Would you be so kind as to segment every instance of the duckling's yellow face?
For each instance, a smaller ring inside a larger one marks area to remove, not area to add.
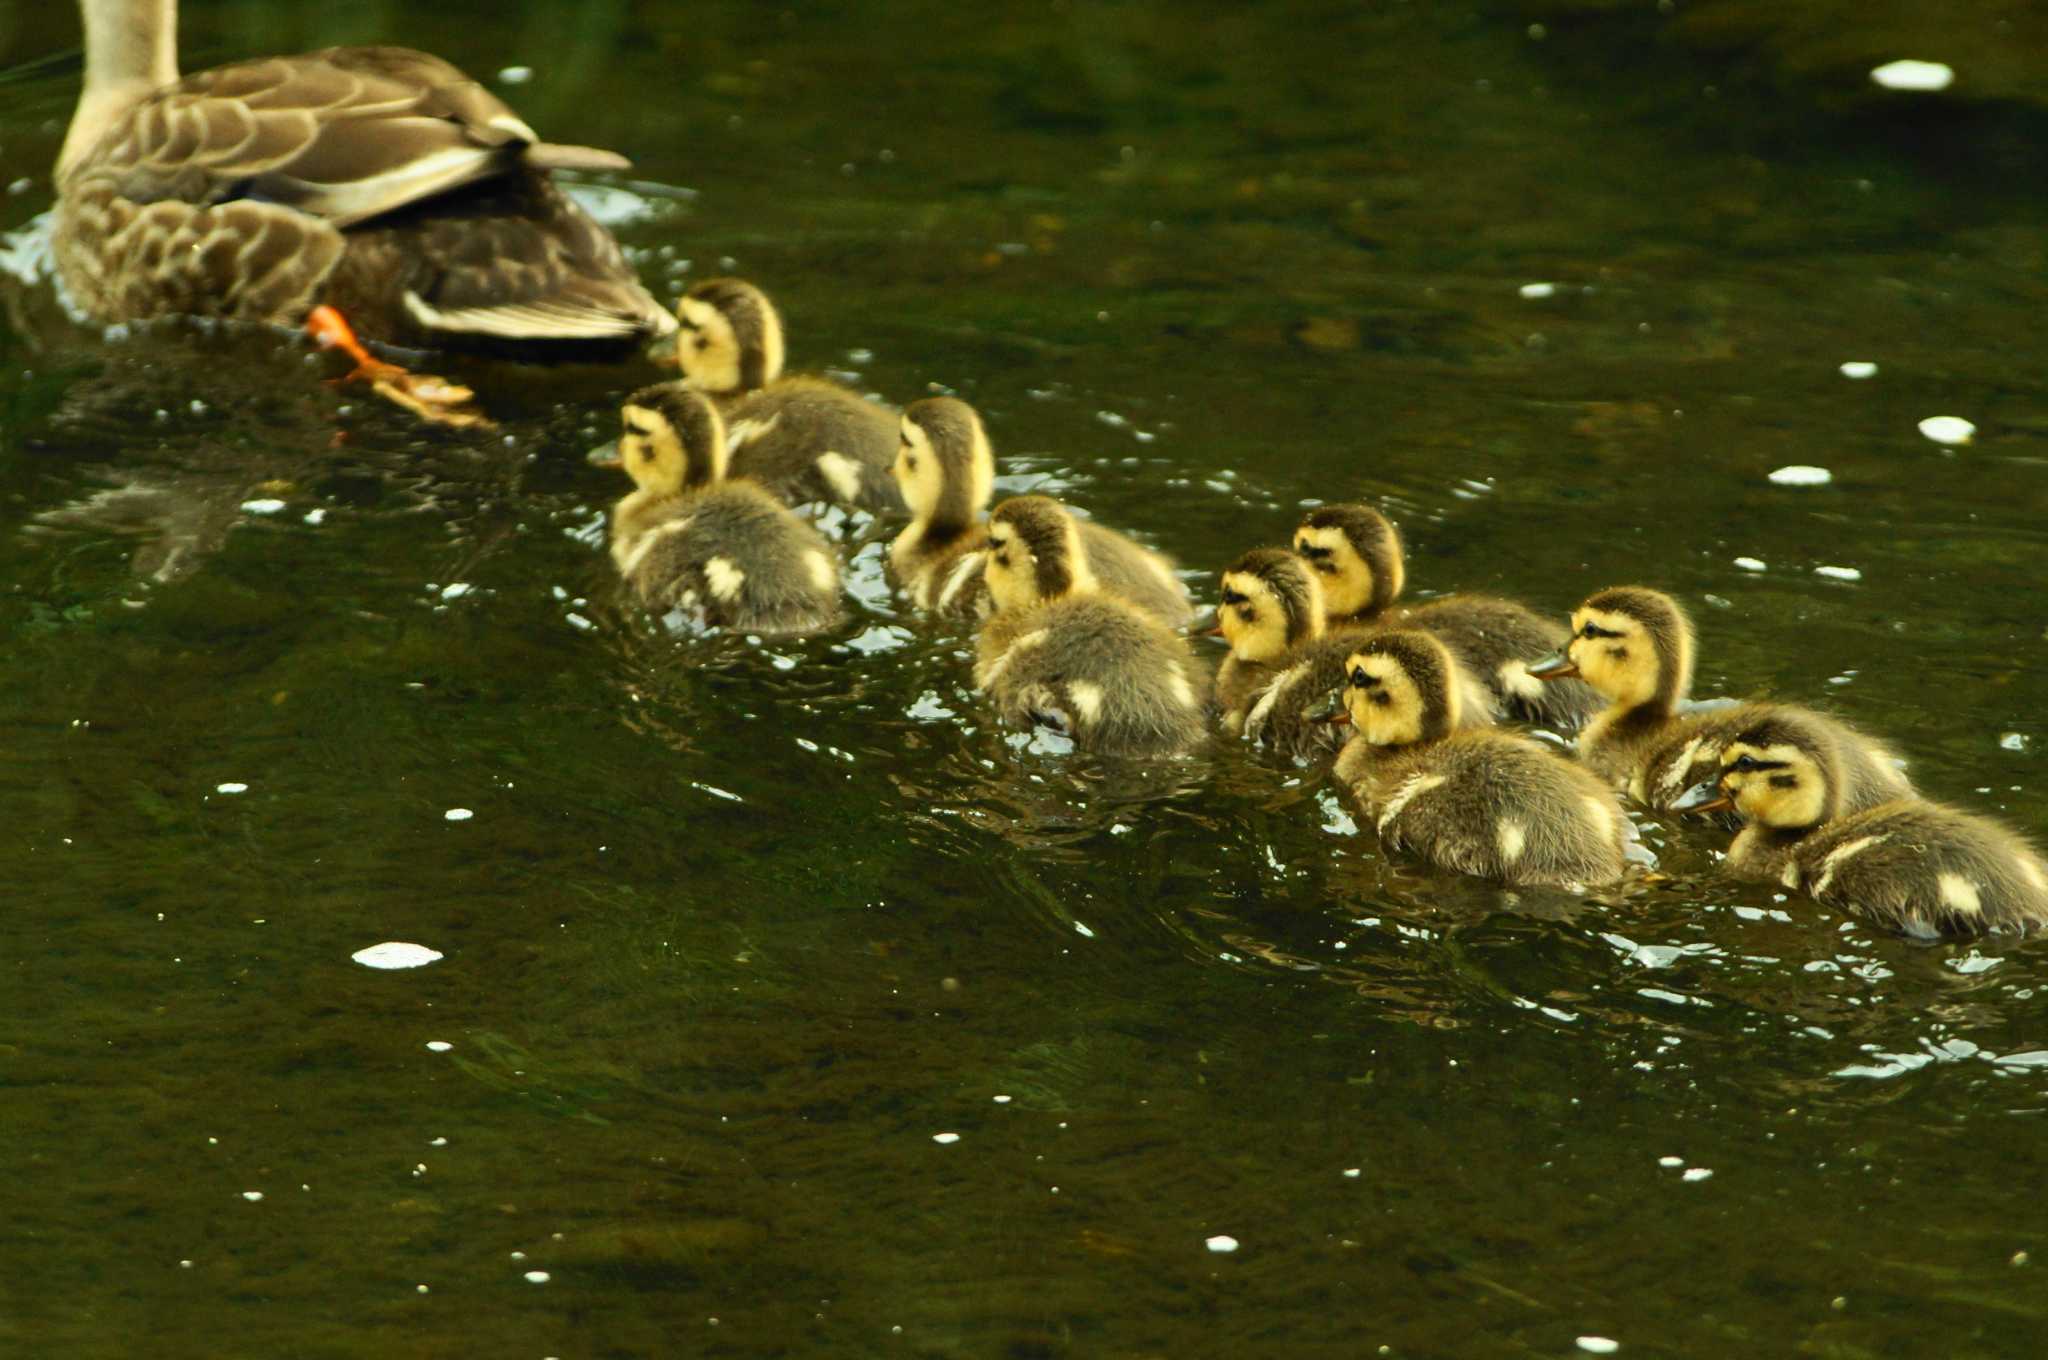
[[[1369,605],[1374,593],[1373,569],[1360,555],[1346,534],[1339,527],[1303,525],[1296,532],[1293,549],[1309,566],[1321,588],[1325,611],[1332,617],[1343,617],[1358,613]]]
[[[998,611],[1028,608],[1040,602],[1037,586],[1036,559],[1014,526],[999,520],[991,522],[985,550],[984,575],[992,602]]]
[[[891,473],[914,520],[929,520],[936,511],[944,490],[944,473],[934,452],[929,434],[914,421],[904,417],[899,423],[899,442]]]
[[[1658,691],[1662,663],[1655,645],[1644,623],[1627,614],[1583,606],[1571,616],[1572,635],[1566,651],[1579,676],[1615,704],[1630,707],[1649,702]]]
[[[1218,623],[1233,655],[1246,662],[1264,662],[1276,660],[1287,653],[1289,626],[1285,608],[1266,581],[1248,572],[1225,572],[1221,578]]]
[[[1774,828],[1793,829],[1814,826],[1826,817],[1827,791],[1825,775],[1813,757],[1798,746],[1787,743],[1760,745],[1737,741],[1723,751],[1721,786],[1743,819]]]
[[[732,392],[741,388],[742,350],[731,323],[718,309],[699,299],[685,296],[677,306],[678,328],[676,350],[684,381],[697,390],[714,393]]]
[[[1347,659],[1344,702],[1354,728],[1372,746],[1395,746],[1413,744],[1421,739],[1424,725],[1424,701],[1418,685],[1396,657],[1383,654],[1354,654]]]
[[[664,414],[649,407],[627,404],[622,409],[622,433],[617,445],[621,466],[641,489],[660,494],[671,494],[680,490],[686,482],[688,462],[679,432]]]

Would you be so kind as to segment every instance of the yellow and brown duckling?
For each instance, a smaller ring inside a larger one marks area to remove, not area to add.
[[[785,343],[781,315],[763,291],[743,279],[717,278],[694,284],[678,303],[677,357],[685,383],[715,400],[728,424],[733,476],[750,476],[790,503],[822,502],[879,513],[900,513],[903,501],[890,474],[898,437],[898,412],[820,377],[783,374]]]
[[[1812,711],[1778,703],[1741,703],[1691,712],[1683,711],[1692,680],[1695,650],[1692,621],[1672,597],[1646,587],[1612,587],[1587,598],[1571,616],[1571,634],[1565,653],[1531,669],[1540,678],[1578,677],[1606,698],[1608,706],[1588,723],[1577,738],[1580,758],[1596,773],[1650,809],[1667,810],[1695,784],[1716,771],[1728,740],[1767,716],[1789,714],[1828,733],[1842,753],[1844,775],[1841,790],[1844,811],[1856,811],[1914,792],[1896,757],[1880,743],[1839,720]]]
[[[1320,584],[1306,562],[1291,551],[1267,548],[1244,553],[1221,572],[1216,628],[1231,648],[1216,674],[1216,692],[1225,730],[1298,757],[1335,752],[1345,741],[1341,728],[1312,716],[1345,681],[1347,659],[1369,630],[1355,625],[1327,632]],[[1491,700],[1480,681],[1461,665],[1454,665],[1454,682],[1460,691],[1459,715],[1468,725],[1490,722]]]
[[[1733,809],[1746,823],[1728,850],[1727,869],[1739,877],[1776,880],[1821,902],[1852,910],[1888,928],[1918,937],[2037,930],[2048,924],[2048,865],[2034,847],[1995,820],[1915,797],[1902,797],[1851,813],[1842,806],[1854,750],[1845,750],[1836,733],[1806,714],[1776,714],[1740,727],[1720,750],[1717,776],[1697,785],[1676,803],[1681,810]]]
[[[994,608],[984,576],[986,527],[980,518],[993,495],[996,462],[984,427],[974,407],[955,398],[941,396],[912,403],[903,413],[893,470],[912,522],[893,541],[888,560],[890,579],[920,610],[944,616],[984,619]],[[1184,625],[1193,614],[1188,593],[1166,558],[1099,524],[1076,520],[1089,572],[1102,590],[1122,597],[1175,628]]]
[[[1600,708],[1600,697],[1584,685],[1547,686],[1529,676],[1528,666],[1565,646],[1565,631],[1554,622],[1513,601],[1486,595],[1456,594],[1409,607],[1398,603],[1405,585],[1404,549],[1399,533],[1385,516],[1363,504],[1336,504],[1311,509],[1295,532],[1293,547],[1316,574],[1323,593],[1327,620],[1333,629],[1349,625],[1418,628],[1434,633],[1472,673],[1482,678],[1490,693],[1491,714],[1567,729],[1578,727]]]
[[[1005,721],[1020,727],[1046,725],[1071,737],[1078,749],[1114,754],[1168,755],[1191,750],[1205,737],[1203,687],[1186,642],[1154,616],[1099,588],[1083,543],[1080,523],[1055,501],[1038,495],[1008,499],[995,508],[987,525],[985,580],[995,610],[980,629],[975,684],[990,697]]]
[[[1351,790],[1385,845],[1415,853],[1440,867],[1513,885],[1550,886],[1580,890],[1620,879],[1633,829],[1613,792],[1587,770],[1532,739],[1485,727],[1461,729],[1455,659],[1436,635],[1416,630],[1387,630],[1360,638],[1347,661],[1341,716],[1355,731],[1334,766],[1336,778]]]
[[[809,633],[834,626],[843,613],[837,557],[822,536],[755,481],[726,477],[728,443],[722,418],[706,397],[669,382],[639,390],[624,402],[621,438],[589,455],[593,465],[623,468],[638,487],[618,503],[611,515],[611,553],[624,579],[644,604],[660,609],[678,608],[706,625],[759,633]]]

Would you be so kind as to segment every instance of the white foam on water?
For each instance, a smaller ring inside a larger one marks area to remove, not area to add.
[[[1949,446],[1959,446],[1971,442],[1977,428],[1969,421],[1957,416],[1933,416],[1920,420],[1917,427],[1923,436],[1934,442]]]
[[[474,815],[473,810],[461,807],[448,808],[444,813],[444,819],[450,822],[460,822],[472,819]]]
[[[248,791],[249,785],[243,782],[231,781],[221,783],[216,786],[216,792],[225,795],[237,795]]]
[[[392,941],[377,944],[357,951],[351,956],[354,961],[364,966],[382,970],[400,970],[420,967],[438,961],[444,957],[443,953],[418,944]]]
[[[1239,1246],[1238,1240],[1232,1236],[1219,1234],[1206,1239],[1205,1244],[1208,1250],[1214,1253],[1225,1254],[1235,1252]]]
[[[1576,1338],[1576,1344],[1580,1350],[1594,1354],[1613,1354],[1621,1348],[1617,1341],[1606,1337],[1594,1335],[1583,1335]]]
[[[425,1046],[427,1050],[438,1053],[452,1051],[453,1045],[446,1041],[434,1040],[426,1042]]]
[[[1878,371],[1878,364],[1868,361],[1846,361],[1839,365],[1839,372],[1846,378],[1854,380],[1864,380],[1875,376]]]
[[[1832,474],[1827,468],[1811,465],[1790,465],[1776,469],[1768,475],[1768,479],[1773,485],[1802,487],[1823,486],[1832,482]]]
[[[1863,573],[1857,568],[1832,565],[1822,565],[1814,568],[1815,574],[1826,578],[1844,581],[1860,581]]]
[[[956,1143],[960,1140],[960,1134],[953,1132],[943,1132],[932,1135],[932,1141],[941,1145],[950,1145]]]
[[[1763,561],[1753,557],[1744,556],[1733,559],[1733,565],[1742,570],[1754,572],[1761,572],[1767,570],[1767,564]]]
[[[1538,300],[1553,297],[1557,291],[1557,285],[1549,282],[1532,282],[1521,285],[1518,291],[1520,297],[1531,300]]]
[[[1874,83],[1886,89],[1920,92],[1937,92],[1949,88],[1956,76],[1953,68],[1944,63],[1910,59],[1898,59],[1873,68],[1869,76]]]
[[[287,504],[284,500],[273,498],[256,498],[241,503],[239,508],[245,513],[262,516],[274,515],[284,510]]]

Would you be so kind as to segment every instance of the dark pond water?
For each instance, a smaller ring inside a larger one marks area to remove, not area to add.
[[[840,635],[792,644],[675,640],[620,602],[598,542],[615,481],[581,462],[633,374],[466,368],[503,422],[493,435],[441,436],[319,382],[332,368],[287,337],[164,325],[103,337],[16,282],[0,330],[0,728],[6,736],[0,937],[0,1353],[75,1356],[1566,1356],[1607,1337],[1627,1356],[2009,1356],[2035,1354],[2048,1314],[2042,1142],[2048,1107],[2048,955],[2029,943],[1915,945],[1714,874],[1715,832],[1646,822],[1670,881],[1600,901],[1504,892],[1383,858],[1315,781],[1228,748],[1160,770],[1113,770],[1032,750],[982,722],[958,639],[920,632],[861,571],[862,607]],[[341,41],[405,40],[493,80],[549,136],[630,151],[634,175],[583,186],[663,293],[711,272],[744,272],[784,302],[795,360],[900,400],[945,387],[985,410],[1011,487],[1046,486],[1175,553],[1198,583],[1242,547],[1283,538],[1304,500],[1372,496],[1406,525],[1422,590],[1501,589],[1557,610],[1620,580],[1673,590],[1702,623],[1701,690],[1817,699],[1900,743],[1931,793],[2045,828],[2044,194],[2008,167],[2012,128],[1815,99],[1627,24],[1527,28],[1529,13],[1452,4],[1185,6],[661,5],[531,4],[189,5],[186,66]],[[0,15],[7,226],[41,213],[76,78],[72,15],[54,2]],[[443,951],[428,969],[373,973],[350,955],[385,939]],[[1975,421],[1976,443],[1946,450],[1915,430],[1939,413]],[[1828,467],[1823,488],[1771,485],[1790,464]]]

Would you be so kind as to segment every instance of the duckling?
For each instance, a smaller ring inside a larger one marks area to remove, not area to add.
[[[919,609],[939,615],[985,619],[993,608],[983,576],[985,526],[978,520],[993,494],[995,459],[979,415],[969,404],[948,396],[914,402],[904,411],[893,471],[911,515],[911,523],[895,539],[889,555],[889,576]],[[1166,558],[1097,523],[1076,520],[1090,571],[1104,590],[1124,598],[1173,627],[1183,626],[1193,614],[1188,592]]]
[[[1268,548],[1246,552],[1221,572],[1217,629],[1231,647],[1215,678],[1224,729],[1298,757],[1334,752],[1344,741],[1340,729],[1309,714],[1345,681],[1346,660],[1371,630],[1353,625],[1326,634],[1321,586],[1305,561],[1287,550]],[[1480,679],[1454,659],[1453,681],[1460,691],[1459,714],[1467,726],[1490,723],[1491,698]]]
[[[708,399],[673,382],[640,389],[627,398],[622,411],[623,435],[614,443],[592,451],[590,461],[597,466],[622,467],[638,486],[613,508],[610,551],[623,577],[645,605],[691,611],[705,624],[758,633],[808,633],[831,627],[842,617],[837,559],[821,535],[753,480],[726,478],[728,447],[723,421]]]
[[[1456,594],[1409,607],[1396,604],[1405,585],[1404,549],[1396,527],[1375,509],[1361,504],[1337,504],[1311,509],[1295,532],[1294,549],[1315,571],[1322,586],[1329,625],[1362,624],[1424,629],[1438,636],[1470,671],[1482,677],[1491,693],[1489,705],[1493,718],[1509,717],[1568,730],[1579,726],[1601,707],[1599,696],[1587,685],[1547,686],[1529,677],[1527,665],[1559,650],[1567,639],[1559,625],[1516,602],[1486,595]]]
[[[1581,759],[1595,772],[1653,810],[1667,811],[1689,788],[1715,770],[1728,741],[1745,728],[1767,717],[1789,717],[1827,734],[1843,753],[1843,810],[1856,811],[1914,793],[1900,762],[1886,747],[1840,720],[1809,710],[1779,703],[1742,703],[1682,713],[1694,670],[1694,633],[1691,621],[1673,598],[1643,587],[1614,587],[1591,595],[1572,615],[1570,640],[1564,653],[1529,668],[1540,680],[1579,676],[1610,703],[1583,728],[1576,744]]]
[[[1439,637],[1419,630],[1388,630],[1359,639],[1347,661],[1342,714],[1356,732],[1337,759],[1335,776],[1351,790],[1389,848],[1410,850],[1440,867],[1513,885],[1543,885],[1578,890],[1620,879],[1633,829],[1613,792],[1585,769],[1528,738],[1485,728],[1458,730],[1460,704],[1454,657]]]
[[[820,377],[782,374],[785,346],[781,315],[762,289],[742,279],[718,278],[696,283],[678,302],[676,351],[685,384],[712,397],[728,423],[733,475],[752,477],[789,503],[822,502],[879,513],[899,514],[905,506],[889,471],[896,447],[898,412]]]
[[[1818,901],[1857,911],[1885,927],[1921,938],[2037,929],[2048,924],[2048,866],[2035,848],[1995,820],[1915,797],[1902,797],[1851,813],[1842,804],[1854,755],[1825,724],[1810,721],[1812,715],[1778,714],[1739,727],[1720,752],[1717,775],[1689,790],[1677,806],[1691,810],[1733,809],[1746,823],[1728,850],[1727,869],[1738,877],[1776,879],[1789,889],[1803,888]]]
[[[1204,736],[1203,699],[1193,658],[1184,641],[1154,616],[1099,588],[1078,521],[1055,501],[1039,495],[1008,499],[995,508],[988,523],[983,578],[995,610],[981,629],[975,672],[976,687],[991,696],[1005,720],[1019,726],[1045,724],[1070,735],[1078,748],[1106,753],[1166,755],[1191,750]]]

